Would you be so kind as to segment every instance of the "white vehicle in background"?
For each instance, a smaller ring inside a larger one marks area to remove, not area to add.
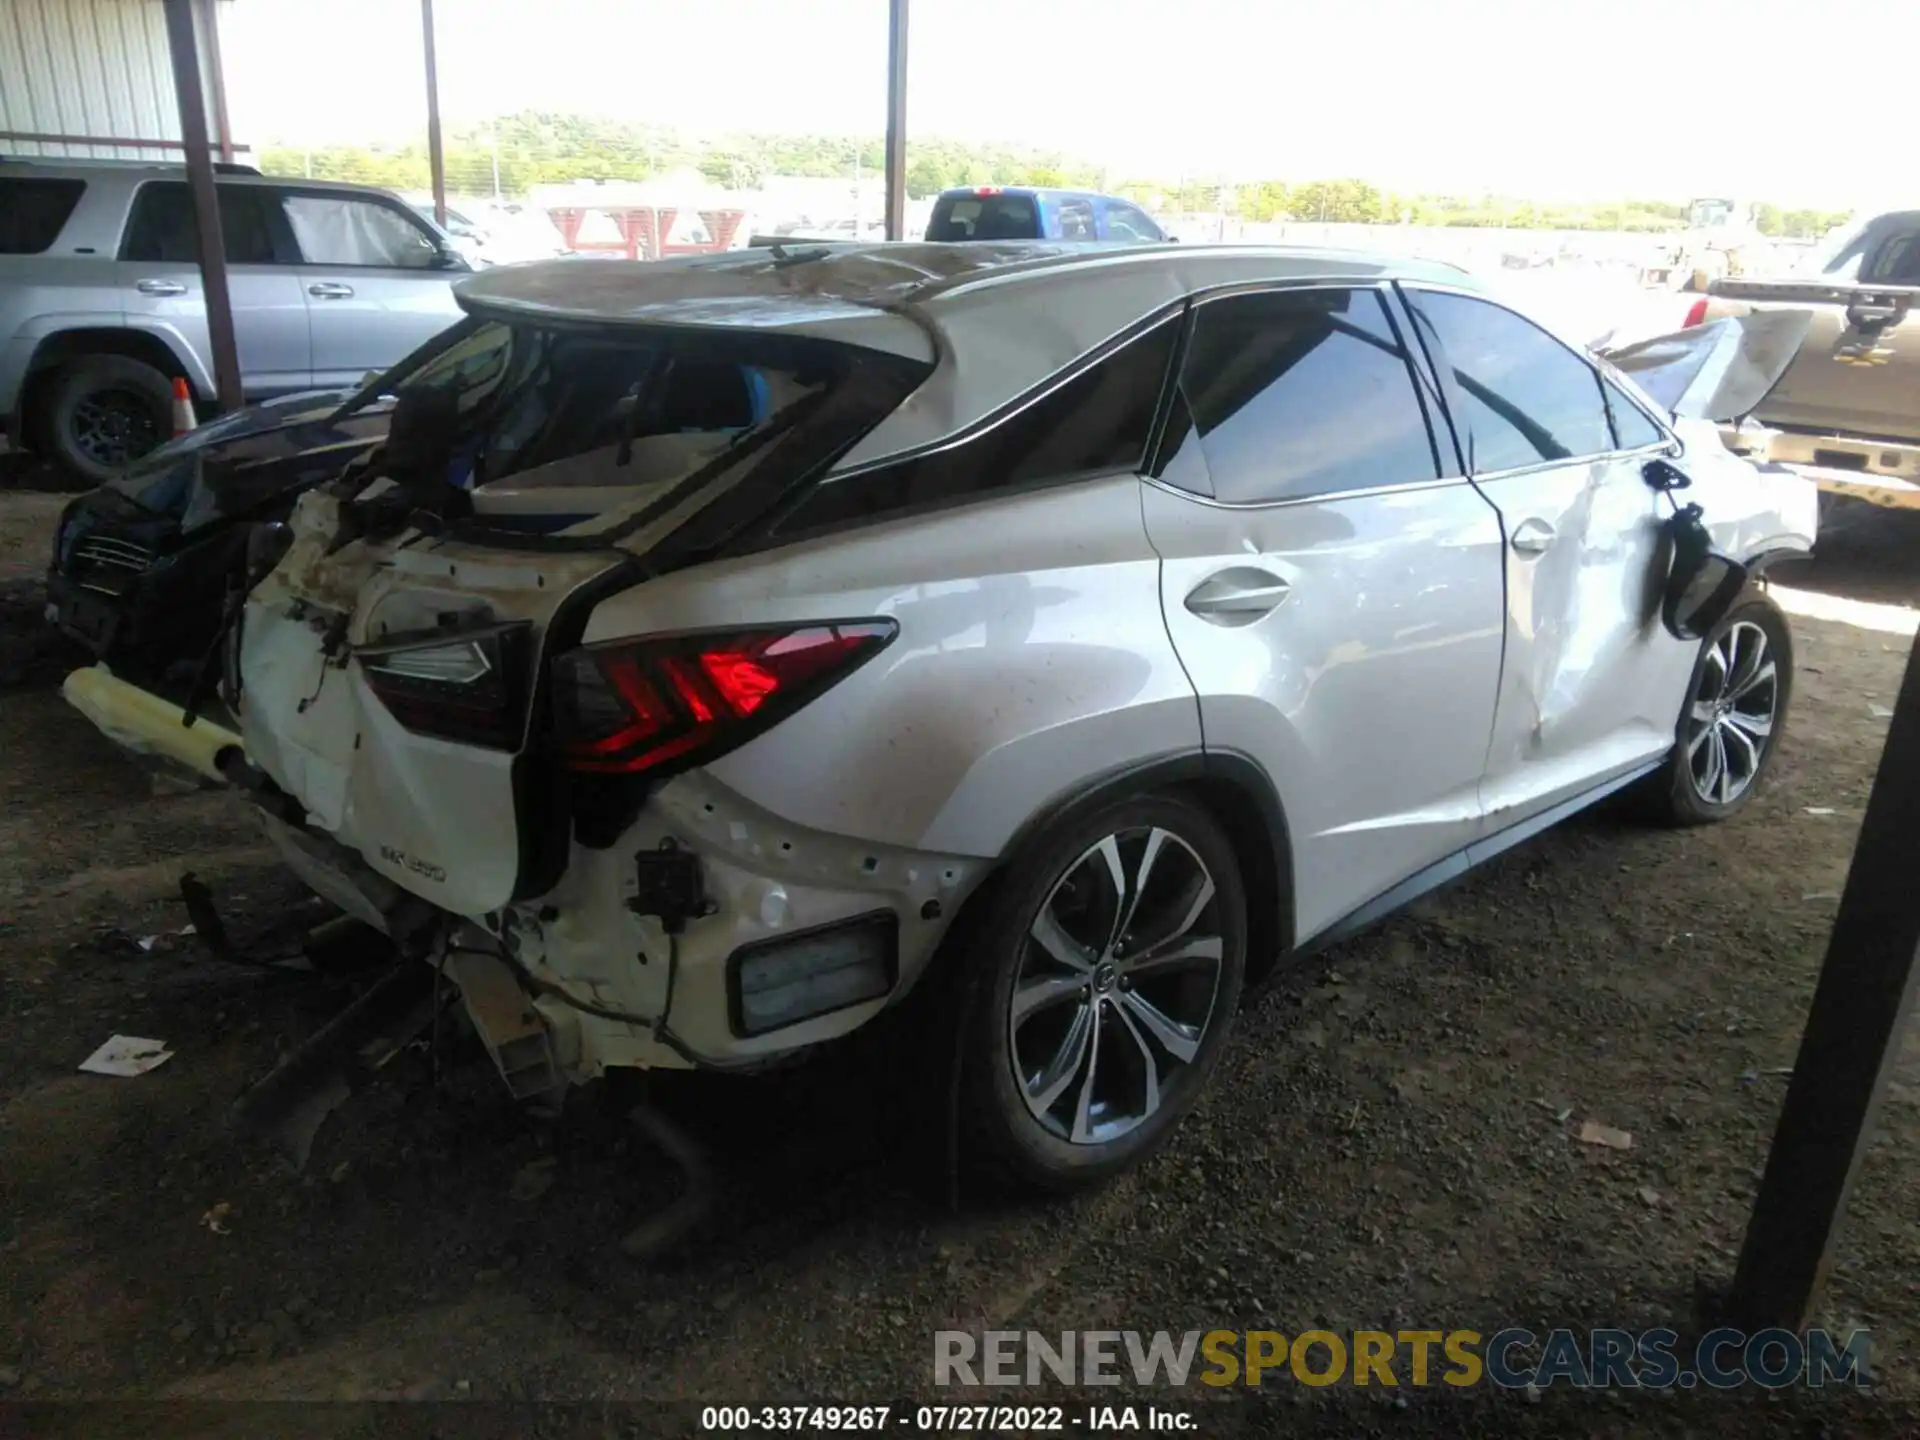
[[[460,290],[471,318],[428,382],[401,391],[382,459],[301,497],[289,528],[261,544],[226,688],[247,752],[236,768],[293,869],[455,986],[513,1095],[544,1098],[617,1067],[761,1069],[858,1030],[920,990],[954,1064],[964,1163],[1034,1188],[1066,1190],[1111,1176],[1163,1143],[1220,1058],[1249,968],[1335,940],[1625,786],[1671,823],[1723,820],[1749,801],[1784,729],[1793,670],[1787,620],[1744,569],[1811,547],[1814,488],[1730,455],[1692,386],[1703,350],[1742,344],[1736,320],[1627,356],[1634,377],[1555,338],[1448,267],[1337,251],[992,241],[700,256],[613,267],[557,263],[488,272]]]
[[[545,214],[513,202],[463,202],[464,209],[448,204],[443,229],[457,251],[475,268],[558,257],[568,253],[559,233]],[[403,197],[415,212],[431,222],[436,208],[431,196],[412,191]]]

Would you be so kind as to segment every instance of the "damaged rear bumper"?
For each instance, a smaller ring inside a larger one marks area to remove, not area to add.
[[[511,1092],[523,1099],[621,1067],[749,1069],[775,1063],[860,1028],[906,995],[926,970],[955,914],[991,864],[977,858],[901,850],[798,829],[752,807],[699,771],[663,785],[615,845],[592,849],[576,844],[555,889],[477,921],[437,911],[423,932],[404,913],[425,903],[368,867],[359,854],[318,831],[265,815],[266,830],[289,864],[311,888],[355,916],[395,933],[414,929],[416,952],[455,985]],[[663,882],[661,856],[674,857],[673,874]]]

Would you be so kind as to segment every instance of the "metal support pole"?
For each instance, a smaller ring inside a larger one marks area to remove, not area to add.
[[[1861,828],[1726,1308],[1728,1322],[1751,1331],[1772,1326],[1804,1329],[1831,1262],[1835,1239],[1874,1127],[1885,1086],[1907,1032],[1920,974],[1920,887],[1914,886],[1910,861],[1912,838],[1920,832],[1920,635],[1916,635]]]
[[[235,158],[219,32],[218,0],[199,0],[203,7],[204,25],[214,127],[222,162],[232,164]]]
[[[428,127],[427,132],[431,183],[436,223],[443,227],[447,224],[444,161],[438,93],[433,0],[421,0]]]
[[[890,0],[889,64],[888,69],[888,114],[885,147],[885,228],[888,241],[904,239],[906,192],[906,164],[907,74],[909,0]]]
[[[195,216],[206,319],[219,402],[224,409],[238,409],[243,401],[218,199],[209,144],[206,97],[202,86],[194,0],[165,0],[165,14],[187,174]]]

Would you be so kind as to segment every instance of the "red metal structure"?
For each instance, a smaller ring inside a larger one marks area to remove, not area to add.
[[[747,215],[743,209],[701,209],[697,211],[709,239],[698,243],[675,242],[671,240],[674,225],[681,212],[678,207],[610,204],[590,206],[552,206],[547,211],[568,249],[587,254],[614,254],[629,259],[657,259],[672,255],[721,252],[729,249]],[[616,242],[578,240],[585,217],[593,213],[605,214],[615,225],[622,239]]]

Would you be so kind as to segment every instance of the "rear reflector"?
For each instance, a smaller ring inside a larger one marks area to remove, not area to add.
[[[893,987],[897,963],[897,919],[890,910],[757,943],[735,952],[729,962],[732,1020],[736,1035],[753,1036],[887,995]]]
[[[553,661],[555,720],[564,763],[575,771],[618,774],[658,773],[705,762],[761,733],[850,674],[891,640],[897,628],[891,620],[796,627],[779,627],[733,633],[651,637],[573,651]]]
[[[529,625],[519,623],[432,640],[411,640],[362,649],[357,653],[367,685],[390,713],[409,731],[483,748],[513,750],[519,747],[524,723],[523,682]]]
[[[1686,313],[1682,328],[1692,328],[1702,325],[1706,319],[1708,301],[1706,297],[1701,297],[1693,302]]]

